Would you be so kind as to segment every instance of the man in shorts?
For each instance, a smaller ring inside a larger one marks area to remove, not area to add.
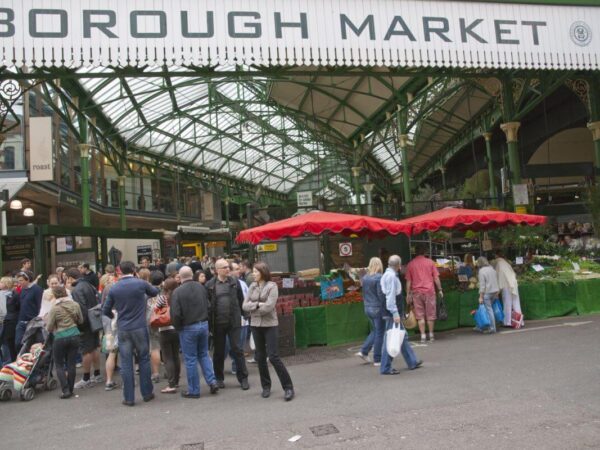
[[[84,321],[80,328],[80,351],[83,356],[83,378],[74,385],[75,389],[79,389],[91,387],[97,383],[103,382],[100,370],[100,354],[99,350],[100,345],[99,332],[92,333],[88,317],[88,310],[98,304],[97,290],[92,284],[85,279],[78,269],[72,268],[66,271],[67,282],[72,285],[72,298],[80,305]],[[91,376],[92,365],[94,369],[93,376]]]
[[[425,256],[426,248],[420,244],[416,248],[416,255],[407,267],[406,276],[408,297],[406,302],[413,305],[421,336],[421,343],[426,342],[426,331],[425,324],[426,320],[429,331],[429,340],[434,342],[434,326],[436,318],[436,295],[435,288],[437,287],[440,297],[443,296],[441,285],[438,272],[434,262]]]

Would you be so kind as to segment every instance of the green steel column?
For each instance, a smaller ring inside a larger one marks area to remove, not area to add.
[[[445,173],[446,171],[445,167],[441,166],[440,169],[442,180],[442,186],[444,191],[446,191],[447,190],[446,183]]]
[[[253,204],[249,203],[246,205],[247,219],[247,226],[248,228],[252,228],[253,224],[253,216],[252,205]],[[250,243],[249,246],[249,254],[248,258],[251,264],[254,264],[254,257],[255,259],[254,250],[254,245]]]
[[[373,216],[373,209],[372,192],[374,188],[374,184],[369,181],[363,185],[364,191],[365,189],[366,197],[367,215],[369,216]]]
[[[401,152],[402,160],[402,164],[403,174],[402,178],[403,182],[403,190],[404,196],[405,210],[408,215],[412,215],[413,212],[412,195],[410,183],[410,170],[409,170],[407,149],[408,145],[408,136],[405,134],[401,134],[399,137],[399,143]]]
[[[90,209],[90,192],[89,169],[90,146],[87,142],[88,138],[88,126],[87,119],[84,115],[79,115],[80,135],[80,145],[79,143],[80,157],[81,183],[82,213],[82,226],[87,227],[91,226]]]
[[[287,237],[286,240],[287,255],[288,263],[288,271],[290,272],[294,272],[296,271],[295,266],[294,247],[293,245],[294,241],[291,237]]]
[[[587,127],[592,133],[593,140],[594,144],[595,158],[595,168],[600,170],[600,121],[596,121],[588,123]]]
[[[119,205],[120,225],[122,232],[127,230],[126,220],[125,201],[126,201],[125,196],[125,184],[126,176],[122,175],[118,177],[119,183]]]
[[[497,195],[492,156],[491,140],[492,136],[492,132],[484,132],[483,135],[486,145],[486,151],[488,166],[488,171],[490,187],[489,188],[489,194],[492,199],[492,205],[497,207]]]
[[[232,252],[232,246],[231,231],[229,230],[230,226],[230,219],[229,206],[230,200],[229,202],[229,197],[227,196],[224,201],[225,211],[225,218],[227,231],[228,235],[227,242],[227,252],[230,253]]]
[[[357,214],[361,214],[361,210],[360,189],[360,179],[361,167],[356,167],[351,168],[354,180],[355,191],[356,199],[356,204]]]
[[[587,126],[592,133],[595,153],[595,165],[596,169],[600,169],[600,79],[593,79],[589,81],[590,90],[589,94],[590,104],[590,121]]]
[[[506,134],[508,147],[509,166],[511,173],[511,180],[513,184],[521,184],[521,173],[517,134],[520,126],[520,122],[514,121],[514,102],[511,78],[502,81],[503,105],[503,118],[505,123],[500,125],[501,130]]]

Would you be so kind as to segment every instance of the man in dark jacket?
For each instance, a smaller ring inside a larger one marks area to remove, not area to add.
[[[243,356],[243,351],[240,347],[241,319],[241,305],[243,301],[243,296],[240,288],[237,279],[229,275],[229,263],[223,259],[218,259],[215,264],[215,268],[217,275],[206,283],[211,307],[211,318],[214,343],[213,364],[219,388],[224,388],[224,365],[226,337],[228,336],[231,347],[231,353],[235,356],[236,370],[237,377],[243,390],[249,389],[248,378],[248,373],[245,360]]]
[[[97,290],[90,282],[85,279],[80,271],[74,267],[65,272],[67,283],[70,283],[72,287],[71,295],[74,301],[80,306],[84,322],[79,326],[80,332],[80,351],[82,355],[83,374],[83,378],[74,385],[75,389],[87,388],[103,381],[100,371],[100,354],[98,350],[100,343],[99,332],[92,332],[88,317],[88,310],[94,307],[98,304]],[[92,364],[94,367],[94,373],[93,378],[91,375]]]
[[[18,298],[19,308],[18,320],[15,333],[15,342],[17,353],[20,349],[22,341],[28,322],[37,317],[40,311],[43,292],[42,288],[38,284],[34,282],[34,276],[32,272],[28,271],[22,271],[17,274],[18,285],[21,289],[19,291],[15,290],[16,294]]]
[[[90,269],[90,265],[87,263],[85,263],[79,266],[79,270],[83,279],[84,279],[88,282],[97,290],[99,286],[99,280],[98,276],[95,272]]]
[[[173,293],[170,303],[170,312],[172,325],[179,331],[180,341],[185,363],[189,391],[181,393],[184,398],[200,398],[200,381],[197,367],[199,363],[205,379],[213,395],[219,391],[211,360],[208,353],[208,343],[209,329],[208,322],[210,307],[206,290],[203,285],[192,280],[193,272],[190,267],[184,266],[179,271],[181,284]]]
[[[123,382],[123,404],[127,406],[134,406],[135,389],[134,384],[133,355],[137,353],[139,360],[139,385],[143,400],[147,402],[154,399],[153,388],[151,377],[149,332],[146,317],[147,297],[156,297],[159,293],[159,289],[140,279],[135,277],[135,264],[130,261],[125,261],[120,264],[122,275],[119,281],[111,286],[102,310],[103,314],[109,318],[113,318],[113,309],[117,310],[117,322],[119,355],[121,363],[121,375]]]

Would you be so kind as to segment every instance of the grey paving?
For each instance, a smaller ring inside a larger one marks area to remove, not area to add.
[[[385,377],[352,355],[356,349],[350,346],[312,350],[318,357],[310,358],[308,350],[290,359],[290,372],[296,386],[297,398],[286,404],[279,386],[275,383],[271,399],[261,399],[256,367],[251,366],[251,389],[245,393],[236,387],[235,378],[230,375],[226,380],[228,387],[216,396],[209,396],[205,387],[200,400],[187,400],[177,396],[157,394],[156,401],[127,408],[120,404],[120,391],[105,392],[101,386],[81,392],[78,398],[64,401],[57,398],[57,392],[45,392],[29,403],[14,401],[0,404],[1,448],[18,448],[189,449],[384,448],[439,449],[443,448],[554,449],[577,448],[600,448],[600,316],[562,318],[528,324],[524,330],[491,336],[476,335],[467,329],[440,333],[434,343],[414,348],[426,364],[417,371],[407,371],[402,361],[395,361],[401,375]],[[293,443],[287,440],[296,435],[302,437]]]

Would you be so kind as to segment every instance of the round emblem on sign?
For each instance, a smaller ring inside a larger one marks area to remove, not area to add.
[[[340,243],[339,248],[340,257],[341,256],[351,256],[352,254],[352,244],[350,243]]]
[[[570,30],[570,36],[573,42],[577,45],[581,46],[585,46],[589,45],[592,39],[592,31],[589,25],[582,21],[576,21],[571,25]]]

